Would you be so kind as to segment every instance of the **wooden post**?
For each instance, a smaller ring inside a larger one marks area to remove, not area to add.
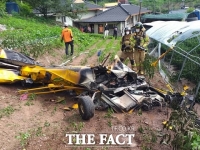
[[[138,18],[138,22],[140,22],[141,9],[141,6],[142,0],[139,0],[140,4],[139,13]]]

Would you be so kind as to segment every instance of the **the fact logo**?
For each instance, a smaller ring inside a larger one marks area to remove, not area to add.
[[[132,140],[135,135],[133,134],[118,134],[115,136],[114,136],[111,134],[101,134],[97,135],[100,137],[96,138],[99,141],[95,140],[95,134],[66,134],[66,136],[68,139],[68,144],[71,145],[89,145],[111,145],[115,146],[116,145],[130,145],[132,144]]]

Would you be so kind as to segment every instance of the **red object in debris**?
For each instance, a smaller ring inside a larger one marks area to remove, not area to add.
[[[20,97],[20,100],[23,100],[21,101],[26,100],[28,99],[28,94],[24,93],[26,94],[22,94]]]

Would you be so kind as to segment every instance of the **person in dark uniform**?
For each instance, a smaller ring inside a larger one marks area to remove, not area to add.
[[[117,26],[114,26],[113,31],[113,36],[116,40],[117,38],[117,34],[118,30]]]

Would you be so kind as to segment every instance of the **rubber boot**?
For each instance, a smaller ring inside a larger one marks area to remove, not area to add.
[[[144,65],[140,66],[140,74],[143,75],[145,74],[143,66]]]
[[[120,60],[123,64],[124,59],[122,58],[120,58]]]
[[[138,66],[134,67],[136,68],[135,71],[137,74],[140,73],[140,67]]]
[[[133,68],[130,68],[134,71],[138,70],[136,69],[135,66],[134,60],[130,60],[131,66]]]

